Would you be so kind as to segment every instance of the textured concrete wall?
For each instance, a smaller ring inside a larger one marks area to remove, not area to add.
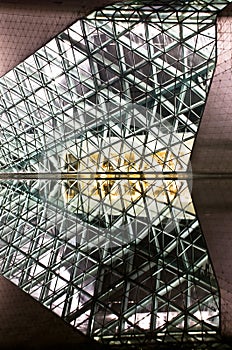
[[[207,245],[219,285],[221,297],[221,328],[223,336],[232,338],[232,196],[231,192],[232,186],[232,179],[222,180],[224,179],[206,179],[202,180],[194,180],[192,193],[195,206],[206,241]]]
[[[194,172],[215,173],[219,174],[232,172],[232,110],[231,106],[232,96],[232,5],[230,5],[219,15],[217,23],[217,39],[218,55],[216,68],[199,131],[196,141],[192,156],[192,167]],[[193,185],[193,198],[196,209],[207,244],[220,288],[221,300],[221,319],[222,335],[228,337],[232,337],[232,197],[231,193],[232,183],[232,179],[208,179],[202,180],[194,180]]]
[[[88,14],[94,10],[117,1],[111,0],[65,0],[61,1],[43,0],[38,1],[26,0],[4,1],[0,1],[0,77],[38,49],[56,35],[78,19]]]
[[[83,335],[74,328],[65,322],[51,311],[47,309],[38,302],[3,277],[0,277],[0,350],[12,349],[39,350],[39,349],[50,350],[56,349],[95,350],[99,350],[103,348],[100,344],[94,342]]]
[[[218,55],[216,68],[211,87],[209,93],[204,113],[192,155],[192,167],[195,172],[215,172],[220,173],[225,172],[227,173],[232,172],[232,163],[230,160],[232,156],[232,110],[231,106],[232,96],[232,5],[230,5],[219,15],[217,22],[217,41]]]

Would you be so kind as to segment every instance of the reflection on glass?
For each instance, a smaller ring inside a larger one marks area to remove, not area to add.
[[[217,285],[208,256],[204,240],[197,221],[186,181],[177,181],[172,183],[176,193],[169,196],[170,182],[164,187],[165,181],[151,181],[139,200],[132,201],[127,208],[110,206],[105,203],[102,207],[102,217],[92,224],[91,220],[84,220],[72,210],[67,211],[65,201],[53,201],[60,193],[61,199],[65,181],[58,181],[53,188],[53,194],[47,199],[43,197],[43,191],[37,191],[52,184],[40,180],[23,182],[1,182],[1,272],[48,307],[87,334],[91,323],[91,335],[105,342],[116,342],[119,331],[123,342],[133,338],[135,333],[139,338],[154,336],[153,331],[159,339],[180,340],[183,331],[187,332],[192,339],[198,339],[204,332],[209,339],[215,332],[218,326],[218,298]],[[123,181],[117,180],[119,187],[123,187]],[[77,191],[76,196],[87,196]],[[107,213],[107,206],[112,210]],[[94,211],[91,206],[88,211]],[[111,220],[111,226],[106,224]]]

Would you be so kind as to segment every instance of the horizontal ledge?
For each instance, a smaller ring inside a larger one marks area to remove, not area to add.
[[[193,179],[232,179],[232,173],[203,173],[181,172],[145,172],[50,172],[14,172],[16,173],[8,172],[0,172],[0,180],[47,180],[100,180],[121,180],[125,179],[132,180],[168,180],[183,179],[188,180]]]

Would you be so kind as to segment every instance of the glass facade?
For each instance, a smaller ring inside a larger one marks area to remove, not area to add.
[[[190,156],[204,107],[214,69],[216,56],[215,21],[217,12],[227,4],[221,1],[191,1],[187,3],[159,3],[152,5],[148,2],[116,4],[102,9],[75,23],[3,77],[0,81],[1,98],[0,159],[1,172],[0,193],[0,249],[1,273],[42,303],[80,330],[103,343],[118,344],[151,344],[157,342],[209,341],[217,338],[220,330],[218,286],[191,198],[191,171]]]

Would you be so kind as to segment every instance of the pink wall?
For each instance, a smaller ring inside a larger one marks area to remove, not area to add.
[[[16,1],[0,1],[0,77],[6,73],[27,57],[32,54],[43,45],[78,19],[88,14],[94,10],[117,1],[111,0],[69,0],[57,1],[41,0],[39,1],[20,0]]]
[[[192,156],[192,167],[194,172],[204,172],[206,176],[205,180],[195,179],[193,182],[193,198],[200,223],[204,234],[220,288],[221,300],[221,319],[222,335],[228,337],[232,337],[232,178],[228,177],[232,170],[232,5],[229,5],[218,17],[217,37],[218,55],[216,69],[208,97],[205,110],[196,141]],[[215,179],[210,179],[209,173],[217,173],[219,177]],[[226,179],[219,178],[224,172],[229,175]]]

